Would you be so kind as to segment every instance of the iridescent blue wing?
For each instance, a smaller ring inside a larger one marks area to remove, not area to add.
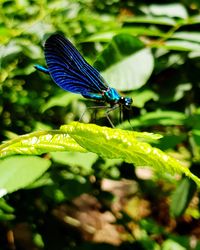
[[[108,87],[103,78],[98,71],[86,62],[85,60],[69,40],[58,34],[54,34],[48,38],[45,44],[45,57],[49,72],[52,78],[56,84],[65,90],[70,92],[77,93],[87,96],[91,93],[101,94],[103,90],[107,90]]]

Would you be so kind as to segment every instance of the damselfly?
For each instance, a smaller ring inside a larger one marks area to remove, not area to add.
[[[66,91],[72,92],[77,94],[81,94],[85,98],[103,102],[104,103],[108,103],[110,110],[117,108],[117,107],[129,109],[131,108],[132,100],[131,98],[122,96],[113,88],[109,87],[109,86],[104,79],[97,70],[86,62],[86,61],[72,44],[69,40],[58,34],[54,34],[49,37],[45,43],[44,50],[47,68],[40,65],[35,65],[36,69],[50,75],[54,82],[60,87]],[[109,118],[108,118],[111,123],[112,123]]]

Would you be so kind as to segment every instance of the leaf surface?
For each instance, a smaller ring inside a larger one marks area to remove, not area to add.
[[[49,160],[45,159],[35,156],[14,156],[1,160],[0,161],[0,197],[1,197],[6,194],[9,193],[13,192],[21,188],[23,188],[30,184],[38,178],[50,167],[51,163]]]
[[[93,152],[104,158],[113,159],[123,159],[125,162],[132,163],[136,166],[147,166],[152,167],[156,170],[162,172],[167,172],[173,174],[175,173],[184,174],[188,176],[200,186],[200,181],[198,177],[191,173],[189,169],[185,167],[178,161],[157,148],[153,147],[147,142],[161,138],[160,135],[144,132],[137,132],[98,126],[93,124],[85,124],[77,122],[74,122],[70,124],[61,126],[60,130],[56,131],[42,131],[29,134],[31,135],[21,136],[0,146],[0,156],[3,157],[14,154],[41,154],[45,152],[65,151],[82,152]]]
[[[140,88],[142,86],[146,83],[150,76],[153,70],[154,64],[154,60],[150,48],[144,48],[144,44],[137,38],[127,34],[119,34],[113,38],[111,42],[102,53],[98,58],[94,65],[97,69],[101,71],[103,76],[110,86],[115,88],[121,91],[126,91]]]

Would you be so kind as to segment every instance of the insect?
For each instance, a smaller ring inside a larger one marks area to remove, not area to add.
[[[69,40],[58,34],[53,34],[46,40],[44,48],[44,52],[47,66],[47,68],[40,65],[35,65],[36,69],[50,75],[54,82],[60,87],[66,91],[72,92],[77,94],[81,94],[84,98],[91,99],[105,103],[108,103],[110,110],[114,109],[118,107],[123,108],[130,109],[132,102],[132,98],[126,97],[121,96],[114,88],[109,87],[105,80],[95,68],[88,64],[78,51]],[[111,124],[112,126],[112,123],[108,117]]]

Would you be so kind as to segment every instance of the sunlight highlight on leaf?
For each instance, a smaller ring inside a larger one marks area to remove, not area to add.
[[[121,158],[126,162],[135,164],[137,166],[149,166],[154,168],[158,171],[168,172],[172,174],[178,173],[183,174],[183,173],[189,177],[193,180],[200,186],[200,179],[191,173],[189,169],[184,167],[180,162],[173,158],[168,155],[159,149],[153,147],[149,144],[145,142],[138,141],[135,132],[130,131],[126,131],[118,129],[113,129],[105,127],[100,127],[96,125],[92,124],[88,125],[74,122],[69,125],[65,125],[61,127],[61,130],[66,132],[70,134],[80,145],[88,150],[88,151],[96,153],[102,157],[114,159],[115,158]],[[142,132],[141,135],[142,138]]]
[[[60,131],[40,131],[36,132],[33,132],[33,133],[17,137],[17,138],[4,143],[0,146],[0,158],[2,158],[10,155],[19,154],[34,155],[34,154],[38,155],[49,152],[58,151],[67,151],[86,152],[86,150],[77,144],[75,140],[65,133],[61,133]]]
[[[200,186],[200,182],[199,178],[192,174],[189,169],[185,167],[178,161],[157,148],[153,147],[149,144],[147,142],[161,138],[162,136],[155,134],[144,132],[137,132],[98,126],[93,124],[85,124],[77,122],[74,122],[70,124],[61,126],[60,130],[54,131],[41,131],[32,133],[28,135],[20,136],[19,137],[1,145],[0,148],[0,157],[16,154],[40,154],[49,152],[62,151],[85,152],[93,152],[104,158],[113,159],[123,159],[125,162],[132,163],[136,166],[147,166],[152,167],[156,170],[162,172],[167,172],[171,174],[179,173],[180,174],[184,174],[188,176]]]

